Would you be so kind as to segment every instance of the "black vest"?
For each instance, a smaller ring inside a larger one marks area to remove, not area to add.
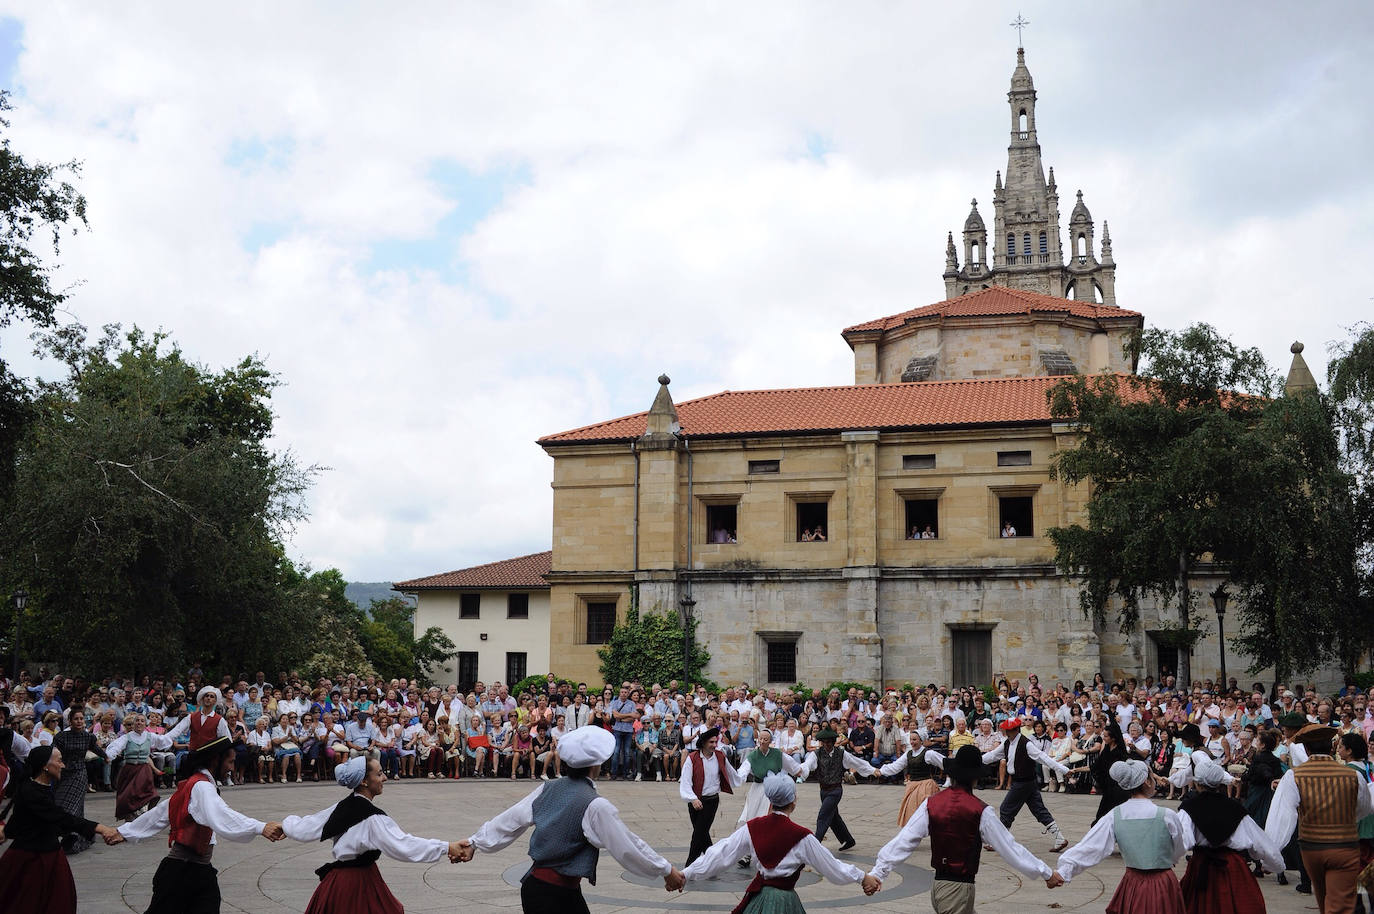
[[[1037,779],[1036,763],[1030,758],[1028,750],[1027,739],[1023,734],[1016,734],[1016,746],[1014,750],[1014,772],[1010,775],[1014,781],[1028,781]]]

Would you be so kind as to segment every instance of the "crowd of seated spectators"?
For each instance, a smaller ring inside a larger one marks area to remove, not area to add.
[[[1246,776],[1265,752],[1282,764],[1287,748],[1277,730],[1277,718],[1292,711],[1338,730],[1340,756],[1367,767],[1367,742],[1374,729],[1374,695],[1349,685],[1332,696],[1303,685],[1239,688],[1234,679],[1220,688],[1207,679],[1179,689],[1172,680],[1063,682],[1044,688],[1037,677],[999,680],[987,687],[923,686],[875,692],[752,688],[746,683],[709,693],[704,685],[622,683],[595,689],[549,677],[535,688],[514,696],[503,683],[477,683],[469,691],[351,675],[305,683],[298,675],[279,673],[274,684],[260,671],[252,679],[225,677],[217,682],[237,761],[230,783],[289,784],[330,778],[335,765],[359,754],[378,759],[389,779],[550,778],[559,776],[558,740],[572,728],[600,725],[617,734],[617,751],[600,776],[620,780],[674,780],[700,732],[719,726],[720,747],[733,762],[741,763],[766,728],[775,747],[799,761],[816,746],[821,728],[837,731],[837,744],[879,766],[905,753],[918,733],[922,746],[948,755],[967,743],[989,752],[1006,739],[1001,723],[1015,717],[1049,755],[1071,769],[1062,779],[1045,770],[1044,785],[1051,791],[1095,793],[1094,765],[1106,742],[1120,739],[1127,755],[1147,761],[1162,783],[1178,760],[1187,760],[1178,733],[1187,723],[1199,726],[1207,750],[1237,778],[1232,790],[1239,797],[1255,779]],[[80,709],[97,747],[85,759],[90,790],[111,790],[118,764],[99,751],[122,734],[125,719],[139,715],[153,733],[169,733],[191,710],[205,676],[195,668],[183,678],[115,676],[96,682],[58,674],[21,672],[17,682],[0,679],[0,721],[14,733],[6,742],[18,762],[31,746],[50,743]],[[188,748],[184,741],[152,755],[163,786],[171,786],[178,761]],[[985,772],[984,787],[1009,787],[1004,763]],[[1271,772],[1270,759],[1256,769]]]

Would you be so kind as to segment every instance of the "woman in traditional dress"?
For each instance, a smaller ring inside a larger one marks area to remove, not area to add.
[[[65,770],[54,792],[56,801],[63,810],[77,819],[84,819],[84,803],[89,787],[86,753],[98,753],[97,738],[86,729],[84,711],[74,709],[69,716],[69,728],[57,733],[53,738],[53,748],[60,750]],[[81,853],[91,845],[91,839],[78,832],[71,835],[63,842],[68,855]]]
[[[403,907],[384,882],[376,863],[382,854],[407,862],[435,862],[446,855],[455,862],[461,854],[458,842],[419,838],[407,834],[372,801],[380,795],[387,779],[378,760],[360,756],[336,767],[335,780],[351,792],[349,796],[325,810],[306,817],[288,816],[281,824],[287,837],[300,841],[332,840],[333,861],[315,870],[320,880],[304,914],[403,914]]]
[[[1274,792],[1274,784],[1283,774],[1283,766],[1275,751],[1278,746],[1278,738],[1272,729],[1259,732],[1255,740],[1256,748],[1244,779],[1245,785],[1243,804],[1248,814],[1261,828],[1265,827]],[[1279,885],[1287,885],[1287,879],[1283,869],[1275,871]],[[1255,863],[1255,876],[1261,876],[1263,871],[1262,864]]]
[[[1176,812],[1153,804],[1154,784],[1147,765],[1140,761],[1124,761],[1113,764],[1110,775],[1131,797],[1096,823],[1079,843],[1069,848],[1058,858],[1057,875],[1066,883],[1080,872],[1104,860],[1112,853],[1114,845],[1119,845],[1127,868],[1105,910],[1107,914],[1185,914],[1183,896],[1172,868],[1188,849],[1189,840]]]
[[[821,876],[836,884],[862,883],[867,894],[876,890],[877,880],[867,876],[857,867],[839,860],[821,844],[810,830],[792,821],[790,816],[795,807],[796,785],[792,777],[770,772],[759,787],[770,804],[770,814],[753,818],[722,841],[715,844],[683,871],[688,884],[717,876],[736,859],[755,860],[756,874],[732,914],[804,914],[805,910],[794,888],[803,868],[808,866]]]
[[[1245,854],[1258,857],[1264,866],[1273,871],[1282,871],[1281,849],[1274,846],[1262,829],[1248,814],[1240,802],[1226,795],[1225,771],[1219,764],[1199,765],[1194,776],[1200,791],[1181,804],[1179,811],[1180,824],[1194,851],[1180,886],[1188,914],[1265,914],[1265,902],[1254,874],[1249,870]]]
[[[67,769],[60,749],[41,745],[31,751],[26,762],[29,778],[18,785],[11,816],[5,827],[5,836],[12,843],[0,859],[0,897],[7,911],[40,912],[47,914],[75,914],[77,907],[75,884],[62,844],[64,838],[73,833],[83,836],[88,845],[98,833],[110,845],[124,840],[115,829],[68,813],[57,804],[53,785],[60,782]],[[79,767],[84,774],[84,758]]]
[[[898,824],[903,827],[921,804],[940,791],[944,756],[937,751],[926,749],[918,731],[913,728],[908,735],[910,743],[908,751],[880,769],[880,773],[887,778],[904,772],[906,784],[906,789],[899,807]]]
[[[141,713],[126,714],[124,721],[128,729],[106,746],[105,753],[108,760],[123,759],[116,781],[116,819],[131,821],[144,807],[156,804],[159,798],[156,781],[158,770],[152,762],[152,752],[169,750],[173,742],[170,737],[153,733],[146,729],[146,721]]]
[[[1123,734],[1118,723],[1112,720],[1103,730],[1103,741],[1101,750],[1091,765],[1093,782],[1100,797],[1099,804],[1093,822],[1095,823],[1112,810],[1129,799],[1129,794],[1120,788],[1110,774],[1111,768],[1116,762],[1127,760],[1129,755]]]
[[[751,819],[768,814],[771,803],[763,788],[763,782],[768,775],[784,772],[791,778],[798,777],[802,766],[789,756],[772,747],[772,732],[764,729],[759,731],[756,746],[748,751],[737,768],[739,776],[752,782],[736,826],[742,826]],[[748,868],[751,859],[746,856],[739,859],[737,864],[742,868]]]

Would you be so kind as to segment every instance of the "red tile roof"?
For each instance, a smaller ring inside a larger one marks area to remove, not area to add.
[[[1021,377],[815,388],[724,392],[675,405],[683,434],[689,437],[729,437],[832,432],[850,430],[895,429],[1043,424],[1051,422],[1047,394],[1063,376]],[[552,445],[633,440],[645,433],[647,412],[640,413],[540,438],[539,444]]]
[[[550,586],[543,576],[551,571],[551,550],[494,562],[468,568],[395,583],[392,588],[399,591],[409,591],[431,589],[502,589],[523,590],[546,589]]]
[[[891,316],[877,319],[846,328],[842,333],[893,329],[911,321],[927,317],[995,316],[1040,313],[1066,313],[1073,316],[1092,319],[1115,318],[1140,318],[1140,313],[1116,307],[1055,297],[1027,291],[998,287],[993,287]]]

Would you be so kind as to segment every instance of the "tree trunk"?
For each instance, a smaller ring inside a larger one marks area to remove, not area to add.
[[[1184,640],[1179,644],[1178,655],[1177,687],[1184,689],[1191,689],[1191,663],[1192,643],[1187,639],[1190,628],[1191,593],[1189,585],[1189,571],[1190,565],[1187,552],[1181,552],[1179,558],[1179,579],[1180,583],[1179,600],[1179,619]]]

